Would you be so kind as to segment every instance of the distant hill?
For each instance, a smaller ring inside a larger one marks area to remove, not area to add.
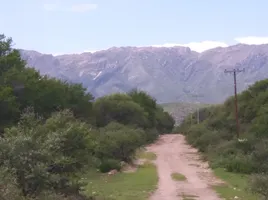
[[[180,102],[178,103],[169,103],[161,104],[161,105],[164,109],[166,111],[171,114],[174,119],[175,119],[176,125],[180,124],[186,116],[190,114],[190,113],[194,113],[199,108],[203,108],[209,106],[209,104],[204,104],[192,103]]]
[[[218,103],[222,102],[228,97],[233,94],[233,77],[224,73],[224,69],[229,69],[237,67],[245,68],[247,72],[238,74],[237,80],[238,84],[238,91],[243,90],[256,81],[268,78],[268,45],[250,45],[239,44],[223,48],[216,48],[200,53],[195,52],[186,47],[172,47],[168,48],[148,47],[115,47],[105,50],[92,53],[72,54],[55,56],[44,54],[34,51],[20,50],[22,57],[27,61],[28,65],[40,70],[41,74],[46,74],[73,82],[79,82],[97,97],[116,92],[126,92],[134,88],[138,88],[146,91],[157,99],[159,103],[176,102],[193,102],[198,101],[202,103]],[[192,97],[193,92],[204,96],[196,99]]]

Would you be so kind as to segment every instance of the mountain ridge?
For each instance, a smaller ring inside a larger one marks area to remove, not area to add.
[[[82,83],[87,90],[97,97],[115,92],[126,92],[134,88],[138,88],[146,91],[157,99],[159,103],[164,103],[180,101],[198,101],[202,103],[219,103],[225,100],[229,96],[233,94],[232,77],[225,74],[224,69],[236,68],[237,66],[245,68],[246,72],[242,74],[238,74],[238,91],[243,90],[256,81],[267,78],[268,74],[268,45],[257,45],[238,44],[227,47],[219,47],[207,50],[201,53],[192,50],[188,47],[183,47],[179,46],[173,47],[112,47],[106,50],[97,51],[93,53],[87,52],[79,54],[67,54],[54,56],[51,54],[43,54],[36,51],[20,50],[22,57],[26,61],[28,65],[39,70],[41,74],[45,74],[72,82]],[[190,95],[197,93],[204,97],[195,98]]]

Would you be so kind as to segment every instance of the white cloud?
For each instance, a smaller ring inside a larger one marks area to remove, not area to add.
[[[148,46],[157,47],[174,47],[179,46],[188,47],[192,50],[197,52],[201,52],[218,47],[226,47],[231,46],[226,43],[219,41],[211,41],[207,40],[207,41],[196,42],[192,42],[184,44],[176,43],[167,43],[159,45],[150,45]],[[255,44],[256,45],[264,44],[268,44],[268,37],[263,37],[250,36],[246,37],[240,37],[234,38],[235,43],[239,43],[251,45]],[[105,50],[103,49],[99,50],[86,50],[82,52],[75,52],[78,54],[89,52],[94,53],[98,51]],[[52,55],[61,55],[65,53],[63,53],[56,53]],[[53,9],[53,6],[49,7],[47,7]],[[139,47],[145,47],[143,46],[136,46]]]
[[[72,5],[70,9],[70,11],[75,12],[85,12],[97,9],[98,5],[97,7],[97,4],[74,4],[76,5]]]
[[[52,4],[44,4],[43,7],[45,10],[50,11],[56,11],[73,12],[86,12],[91,11],[97,9],[98,5],[96,4],[73,4],[68,6],[54,3],[50,3]]]
[[[151,45],[154,47],[170,47],[181,46],[188,47],[192,50],[194,51],[201,52],[214,48],[219,47],[227,47],[228,45],[226,43],[218,41],[204,41],[200,42],[191,42],[186,44],[172,43],[168,43],[161,45]]]
[[[250,45],[256,44],[254,45],[267,44],[268,44],[268,37],[259,37],[253,36],[249,36],[247,37],[239,37],[234,39],[236,42]]]
[[[193,42],[191,42],[186,44],[174,43],[167,43],[160,45],[151,45],[154,47],[170,47],[181,46],[188,47],[192,50],[194,51],[201,52],[218,47],[226,47],[230,46],[226,43],[219,41],[211,41],[207,40],[209,41]],[[244,44],[253,45],[268,44],[268,37],[246,36],[248,37],[240,37],[234,38],[234,40],[236,43],[240,43]]]

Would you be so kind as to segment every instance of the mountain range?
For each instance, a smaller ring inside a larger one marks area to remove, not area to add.
[[[189,101],[187,102],[214,103],[220,103],[234,93],[233,80],[233,76],[224,72],[225,69],[244,68],[245,71],[237,74],[237,82],[238,92],[243,90],[258,80],[268,78],[268,45],[252,45],[239,44],[232,46],[214,48],[201,53],[196,52],[187,47],[115,47],[93,53],[70,54],[54,56],[50,54],[44,54],[30,50],[20,50],[23,59],[26,60],[28,66],[39,70],[41,74],[46,74],[50,76],[77,83],[82,83],[84,87],[96,97],[98,97],[116,92],[126,92],[134,88],[145,90],[154,97],[160,103]]]

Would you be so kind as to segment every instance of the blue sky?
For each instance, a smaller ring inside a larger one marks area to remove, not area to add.
[[[0,0],[1,4],[0,11],[0,22],[1,32],[8,36],[12,37],[17,48],[30,49],[45,53],[59,54],[64,53],[78,53],[86,51],[93,51],[105,49],[115,46],[172,46],[179,45],[188,46],[194,50],[201,51],[218,46],[225,46],[237,43],[257,44],[268,43],[268,26],[267,24],[268,14],[267,10],[268,4],[267,0],[189,0],[71,0]]]

